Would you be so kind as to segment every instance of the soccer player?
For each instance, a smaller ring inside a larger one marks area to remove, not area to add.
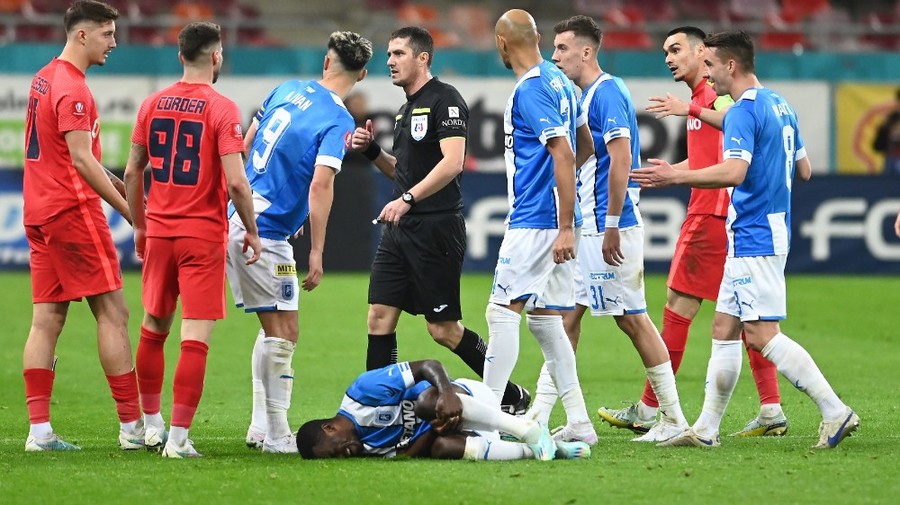
[[[545,426],[500,411],[498,401],[493,392],[481,382],[463,379],[451,381],[441,363],[434,359],[394,364],[362,373],[347,390],[337,415],[329,419],[319,419],[306,422],[297,433],[297,442],[301,456],[306,459],[369,456],[392,457],[399,456],[427,458],[480,460],[555,459],[588,459],[592,453],[590,447],[582,442],[554,442]],[[511,435],[522,441],[515,442],[500,440],[499,430]]]
[[[366,369],[375,369],[397,361],[396,330],[401,311],[425,317],[427,330],[433,339],[459,356],[479,377],[483,376],[486,345],[479,335],[461,324],[460,279],[467,241],[460,184],[466,149],[468,106],[456,89],[433,76],[430,70],[433,54],[433,38],[425,29],[407,26],[392,33],[388,45],[388,64],[393,84],[403,88],[408,101],[399,109],[393,137],[393,156],[376,144],[370,120],[365,128],[357,128],[353,138],[353,148],[361,151],[386,176],[394,181],[394,198],[376,217],[382,224],[383,233],[373,262],[369,286],[368,341]],[[524,388],[509,382],[504,384],[502,404],[506,412],[525,413],[531,397]]]
[[[299,286],[292,247],[287,238],[297,233],[309,216],[311,243],[308,272],[302,284],[304,290],[311,291],[317,287],[323,274],[323,255],[327,222],[333,201],[334,177],[339,172],[355,126],[342,101],[367,73],[365,67],[372,55],[372,43],[355,32],[333,32],[328,41],[321,79],[306,81],[290,80],[275,88],[266,99],[251,124],[245,143],[248,154],[246,173],[252,189],[257,223],[265,249],[261,262],[246,266],[241,239],[245,232],[243,216],[231,214],[228,254],[228,276],[236,304],[247,312],[256,313],[261,325],[252,354],[253,412],[246,439],[248,446],[268,452],[297,452],[296,444],[287,419],[293,381],[292,358],[299,334],[298,325]]]
[[[673,371],[677,373],[684,353],[690,326],[703,301],[716,299],[725,263],[727,239],[725,227],[729,198],[725,188],[707,189],[696,188],[691,191],[687,217],[684,221],[669,272],[667,298],[663,320],[662,335],[671,359]],[[733,102],[728,94],[719,98],[706,78],[704,32],[696,27],[686,26],[670,30],[663,45],[665,60],[675,80],[686,83],[693,92],[690,105],[669,94],[665,97],[653,97],[646,109],[661,118],[670,115],[687,116],[687,141],[688,159],[674,165],[678,169],[699,169],[722,161],[721,119]],[[750,366],[758,391],[761,405],[759,415],[747,423],[735,436],[782,436],[787,431],[788,422],[781,407],[776,368],[758,352],[747,346]],[[640,401],[624,409],[614,410],[602,407],[598,411],[601,418],[614,426],[642,433],[655,424],[659,403],[648,381]]]
[[[579,201],[584,221],[578,246],[575,309],[563,312],[563,321],[573,348],[577,348],[581,330],[581,320],[589,308],[593,317],[612,315],[620,329],[631,339],[643,362],[649,382],[660,395],[662,421],[635,441],[658,442],[679,434],[688,426],[680,406],[669,356],[656,328],[647,314],[643,278],[643,223],[636,202],[628,189],[628,175],[631,169],[640,167],[640,147],[636,115],[630,94],[622,81],[600,69],[597,58],[602,36],[599,25],[590,17],[578,15],[558,23],[554,28],[555,33],[553,61],[564,74],[582,89],[581,102],[593,139],[595,154],[579,169]],[[547,423],[556,398],[554,388],[545,363],[540,377],[532,417]],[[565,426],[558,436],[564,438],[569,437]]]
[[[589,130],[582,115],[572,83],[551,63],[543,60],[538,46],[539,36],[534,20],[527,11],[516,9],[506,12],[496,23],[495,32],[498,51],[505,66],[518,78],[504,113],[504,124],[510,209],[486,313],[490,337],[485,364],[484,382],[499,396],[515,365],[519,354],[521,312],[525,309],[528,327],[542,349],[550,376],[558,387],[568,420],[564,440],[578,440],[591,444],[597,443],[597,435],[588,416],[577,374],[574,351],[566,336],[560,311],[574,308],[574,260],[582,216],[576,204],[576,162],[585,162],[593,148]]]
[[[705,60],[716,93],[737,99],[724,118],[723,162],[695,170],[677,170],[662,160],[649,160],[654,167],[634,171],[632,177],[644,187],[659,187],[675,184],[706,188],[733,187],[727,220],[728,252],[712,330],[713,344],[707,372],[705,399],[701,415],[692,428],[660,445],[670,446],[687,445],[712,447],[720,445],[718,430],[741,369],[741,331],[745,332],[747,345],[759,351],[793,384],[816,403],[823,417],[816,448],[832,448],[859,427],[859,416],[839,399],[807,351],[781,331],[779,321],[786,318],[786,290],[784,270],[790,243],[791,189],[795,169],[803,175],[810,173],[810,165],[794,109],[777,93],[762,86],[755,75],[753,42],[745,32],[714,33],[703,40],[708,49]]]
[[[64,441],[53,431],[50,421],[50,402],[55,374],[55,347],[66,321],[70,302],[86,299],[97,322],[97,338],[100,361],[115,400],[120,422],[119,446],[124,449],[136,449],[144,446],[137,385],[127,331],[128,309],[122,293],[122,281],[118,259],[107,221],[101,207],[101,198],[131,222],[131,215],[124,197],[124,185],[101,165],[98,110],[85,80],[85,70],[94,65],[104,65],[115,46],[116,9],[102,2],[77,0],[65,11],[64,22],[67,39],[63,52],[34,76],[29,96],[26,123],[23,197],[26,238],[29,242],[33,308],[32,325],[24,348],[23,367],[27,408],[31,425],[25,451],[78,450],[77,446]]]
[[[148,449],[162,450],[163,457],[176,458],[200,457],[187,435],[202,395],[209,343],[215,321],[225,317],[226,206],[230,196],[246,229],[241,237],[243,249],[253,248],[248,263],[258,261],[262,248],[253,217],[253,201],[242,163],[243,141],[238,105],[212,89],[224,61],[220,26],[207,22],[188,23],[179,34],[179,58],[184,68],[181,80],[143,100],[132,135],[132,146],[125,172],[128,201],[134,220],[136,254],[143,261],[142,299],[145,310],[136,360],[146,431],[145,444]],[[164,371],[164,345],[172,323],[179,294],[182,306],[181,350],[174,376],[171,428],[167,434],[159,408]],[[149,198],[144,209],[144,171],[149,162],[151,170]]]

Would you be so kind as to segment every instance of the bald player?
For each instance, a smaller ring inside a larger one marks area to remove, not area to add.
[[[594,149],[585,118],[581,113],[573,84],[551,63],[542,58],[538,45],[540,38],[533,18],[526,11],[515,9],[507,12],[498,20],[495,30],[497,49],[505,66],[513,71],[517,80],[504,114],[505,152],[510,208],[486,313],[490,337],[485,363],[484,381],[500,398],[518,358],[521,312],[525,310],[528,328],[538,341],[566,412],[568,425],[556,434],[558,440],[597,443],[597,436],[588,416],[577,374],[574,352],[563,326],[561,311],[575,309],[574,260],[582,218],[576,203],[576,163],[583,164]]]

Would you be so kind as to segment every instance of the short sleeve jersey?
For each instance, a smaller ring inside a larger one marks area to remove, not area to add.
[[[543,61],[527,71],[519,78],[509,99],[504,113],[505,157],[509,205],[510,209],[507,219],[509,228],[558,229],[558,197],[554,172],[554,162],[546,145],[549,138],[564,137],[575,152],[576,128],[587,120],[582,114],[573,83],[551,62]],[[580,207],[575,204],[575,226],[581,226],[582,220]]]
[[[24,178],[23,183],[24,225],[42,225],[63,213],[83,205],[100,206],[100,197],[82,178],[74,167],[65,137],[66,133],[72,131],[89,131],[91,135],[91,151],[99,162],[101,156],[99,116],[93,97],[85,81],[84,73],[66,60],[54,59],[34,76],[31,85],[26,116]]]
[[[346,391],[338,413],[352,421],[365,453],[372,456],[393,457],[431,429],[430,423],[419,418],[415,414],[416,401],[420,393],[432,385],[427,381],[415,382],[408,362],[402,362],[361,374]]]
[[[697,118],[688,117],[687,124],[687,143],[688,165],[690,169],[700,169],[720,163],[722,159],[722,131],[701,121]],[[714,189],[692,188],[688,208],[688,214],[726,216],[729,201],[727,189],[723,188]],[[708,81],[703,80],[692,91],[691,104],[704,108],[718,110],[732,104],[733,100],[727,95],[718,97]]]
[[[316,165],[323,165],[339,173],[354,129],[353,119],[338,96],[315,81],[290,80],[276,87],[266,99],[257,113],[258,129],[248,156],[246,173],[254,194],[254,204],[260,236],[275,240],[285,240],[302,226],[309,213],[309,192]],[[234,212],[233,204],[229,213]]]
[[[440,145],[442,140],[456,137],[466,139],[469,113],[467,105],[459,93],[453,86],[433,78],[415,93],[407,97],[407,101],[400,109],[396,117],[393,139],[393,153],[396,158],[394,197],[398,197],[423,180],[444,157]],[[418,202],[409,210],[408,215],[444,212],[457,212],[463,205],[460,186],[461,174],[432,195]]]
[[[744,181],[731,191],[731,202],[725,228],[729,239],[729,257],[785,255],[789,252],[791,208],[790,196],[796,161],[807,157],[804,143],[800,135],[795,110],[779,95],[768,88],[752,88],[745,91],[725,116],[723,134],[724,159],[734,158],[746,161],[749,165]]]
[[[605,218],[608,210],[610,157],[606,143],[618,138],[628,138],[632,157],[631,170],[641,166],[639,133],[634,106],[629,91],[622,80],[604,72],[582,95],[582,107],[586,112],[596,152],[579,170],[579,199],[584,222],[581,234],[591,234],[602,233],[605,228]],[[620,215],[619,228],[624,229],[641,224],[639,211],[629,192],[626,191],[624,204]]]
[[[141,105],[132,135],[132,142],[145,147],[150,158],[151,174],[146,216],[148,237],[192,237],[216,242],[225,240],[227,233],[227,207],[228,197],[221,156],[243,152],[243,138],[238,107],[234,102],[215,91],[210,85],[178,82],[148,97]]]

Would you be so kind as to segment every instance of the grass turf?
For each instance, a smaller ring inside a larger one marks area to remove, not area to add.
[[[330,503],[599,503],[604,501],[691,503],[893,503],[900,491],[897,469],[899,395],[894,314],[900,300],[897,278],[789,277],[789,316],[782,329],[808,349],[840,395],[862,416],[861,431],[832,451],[812,451],[820,418],[814,404],[782,378],[782,401],[792,427],[785,438],[737,439],[723,436],[739,429],[757,413],[758,401],[747,363],[722,425],[723,445],[718,450],[665,449],[629,442],[633,434],[595,422],[601,438],[591,461],[470,462],[357,460],[303,461],[291,455],[266,455],[246,449],[243,442],[250,408],[249,357],[258,326],[254,317],[230,308],[228,318],[216,327],[211,347],[204,395],[190,435],[205,458],[188,461],[169,461],[143,451],[123,452],[116,448],[117,425],[114,407],[96,355],[95,326],[86,303],[73,304],[57,352],[60,357],[51,410],[55,430],[84,449],[73,453],[24,453],[23,446],[28,427],[21,374],[21,351],[31,321],[28,273],[3,273],[0,297],[6,328],[0,350],[0,502],[5,503],[191,503],[208,499],[223,503],[269,502]],[[329,274],[315,292],[301,295],[301,341],[294,358],[295,378],[291,423],[295,428],[308,418],[333,416],[345,388],[365,366],[366,274]],[[577,365],[589,411],[640,397],[643,371],[638,356],[610,318],[585,318]],[[707,302],[694,324],[678,384],[688,421],[695,420],[701,408],[713,304]],[[443,361],[452,375],[473,377],[456,356],[431,341],[421,319],[403,315],[398,331],[401,359],[437,358]],[[467,274],[463,282],[464,323],[488,340],[483,314],[491,277]],[[523,326],[520,360],[512,378],[533,390],[541,359],[537,344]],[[140,319],[139,276],[127,274],[125,290],[132,311],[130,335],[136,347]],[[646,283],[651,318],[659,325],[665,290],[664,277],[650,276]],[[167,346],[167,379],[163,392],[163,412],[167,420],[171,402],[171,379],[178,350],[177,338]],[[551,422],[560,425],[564,419],[559,406]]]

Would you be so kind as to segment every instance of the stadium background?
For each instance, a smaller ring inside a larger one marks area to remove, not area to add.
[[[677,25],[695,24],[709,31],[738,27],[752,32],[758,44],[757,72],[763,84],[782,92],[797,109],[816,175],[811,182],[794,185],[793,247],[788,272],[900,274],[900,244],[891,226],[900,206],[900,176],[882,174],[882,157],[871,148],[875,129],[899,105],[894,96],[900,80],[900,0],[759,0],[750,4],[736,0],[605,0],[442,2],[409,2],[405,0],[348,0],[325,2],[147,0],[119,0],[118,45],[105,68],[92,68],[87,76],[101,111],[104,164],[113,169],[124,168],[132,123],[141,99],[181,75],[172,39],[186,19],[210,18],[223,25],[227,58],[217,89],[238,102],[247,120],[270,89],[286,78],[318,78],[327,34],[336,29],[352,29],[370,37],[376,47],[368,78],[356,90],[365,95],[382,144],[389,148],[392,119],[403,98],[402,90],[391,85],[386,72],[385,40],[395,27],[411,24],[427,26],[435,35],[437,48],[433,72],[458,87],[470,105],[471,119],[464,188],[469,236],[468,271],[492,271],[502,234],[506,186],[502,163],[502,112],[514,80],[493,51],[493,22],[506,8],[521,7],[532,11],[544,36],[545,57],[551,53],[553,23],[569,14],[586,13],[600,20],[605,32],[600,64],[604,70],[624,78],[638,108],[643,160],[654,156],[674,161],[684,157],[684,119],[658,119],[641,112],[649,96],[669,92],[688,100],[687,86],[672,81],[659,48],[667,30]],[[27,269],[28,250],[21,224],[21,168],[25,103],[31,75],[60,51],[63,40],[61,14],[68,2],[60,0],[9,0],[0,2],[0,234],[0,269]],[[327,271],[366,271],[379,231],[369,223],[390,195],[390,185],[359,156],[351,154],[337,180],[336,200],[329,228],[325,262]],[[640,206],[647,222],[647,271],[666,271],[689,195],[686,189],[644,192]],[[126,267],[135,269],[129,225],[109,211],[115,239]],[[303,269],[308,243],[300,238],[295,252]]]

